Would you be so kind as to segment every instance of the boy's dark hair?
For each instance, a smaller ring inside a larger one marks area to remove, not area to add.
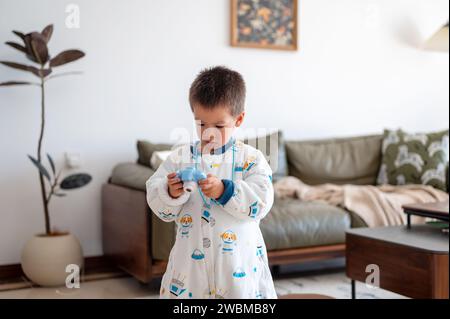
[[[230,109],[231,114],[235,116],[244,111],[245,98],[246,94],[246,89],[244,80],[240,73],[221,66],[208,68],[201,71],[192,84],[189,93],[189,100],[192,110],[194,105],[198,104],[205,108],[212,109],[220,106],[224,106]]]

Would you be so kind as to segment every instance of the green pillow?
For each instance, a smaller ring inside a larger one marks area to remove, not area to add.
[[[415,184],[423,184],[433,186],[446,192],[446,186],[449,145],[449,130],[426,134],[422,133],[410,134],[400,130],[385,130],[382,145],[382,160],[377,180],[377,184],[390,184],[394,185]]]
[[[142,140],[138,140],[137,142],[138,158],[137,162],[142,165],[147,166],[151,168],[150,162],[153,152],[158,151],[163,151],[170,150],[172,146],[173,145],[167,144],[155,144],[148,141]]]

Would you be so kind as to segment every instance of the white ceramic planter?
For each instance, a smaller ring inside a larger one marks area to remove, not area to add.
[[[22,258],[21,262],[22,268],[27,277],[35,283],[42,286],[61,286],[65,285],[67,276],[71,274],[66,271],[66,267],[71,264],[79,265],[80,269],[80,274],[84,264],[82,249],[80,244],[76,237],[68,233],[64,234],[51,236],[37,235],[30,239],[26,244],[22,252]]]

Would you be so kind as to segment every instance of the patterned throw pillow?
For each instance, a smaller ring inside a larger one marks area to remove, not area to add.
[[[385,129],[382,147],[382,160],[377,182],[379,184],[391,184],[395,185],[414,184],[421,184],[430,185],[445,191],[446,187],[448,160],[449,148],[449,130],[445,131],[425,134],[421,133],[415,134],[409,134],[401,130],[392,131]]]

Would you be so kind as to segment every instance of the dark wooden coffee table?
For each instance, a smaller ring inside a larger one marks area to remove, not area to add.
[[[449,240],[448,233],[444,233],[438,228],[428,225],[414,225],[410,228],[405,226],[368,228],[359,228],[346,231],[346,274],[352,281],[352,298],[355,298],[355,280],[365,283],[370,273],[366,272],[366,267],[370,265],[378,265],[379,273],[379,287],[412,298],[449,298]]]

